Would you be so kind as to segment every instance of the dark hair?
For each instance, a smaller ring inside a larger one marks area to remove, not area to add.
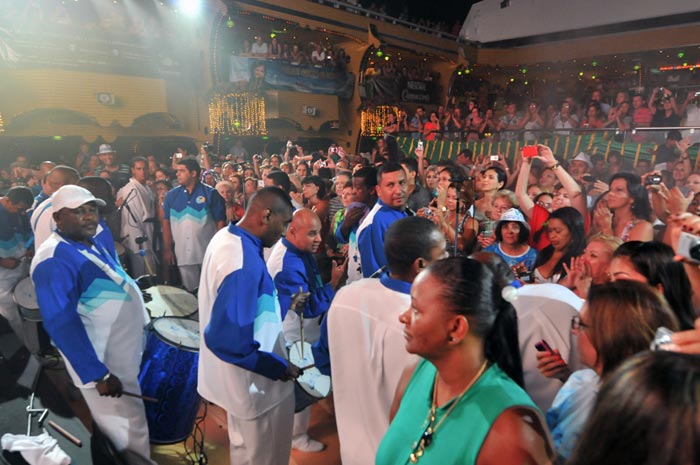
[[[527,244],[529,240],[530,230],[524,225],[518,221],[499,221],[495,232],[496,242],[503,242],[502,228],[508,223],[517,223],[520,228],[518,235],[518,244]]]
[[[326,192],[326,185],[323,179],[318,176],[312,175],[308,176],[302,180],[302,185],[307,184],[313,184],[317,186],[318,190],[317,195],[318,199],[324,199]]]
[[[17,186],[9,189],[6,195],[9,201],[14,205],[22,204],[28,207],[32,205],[34,201],[34,197],[31,190],[27,187],[23,186]]]
[[[630,209],[636,218],[651,221],[651,206],[649,201],[648,192],[642,184],[640,176],[634,173],[626,172],[615,173],[610,179],[608,184],[610,185],[617,179],[621,179],[625,180],[627,189],[631,198],[633,199],[633,203]]]
[[[569,231],[571,238],[564,255],[557,263],[552,271],[552,275],[560,274],[560,279],[566,275],[563,265],[568,265],[573,257],[581,255],[586,246],[586,242],[584,221],[580,213],[574,207],[563,207],[556,210],[551,213],[547,222],[550,223],[552,219],[558,219],[563,222]],[[541,266],[551,258],[554,252],[554,248],[551,244],[539,252],[533,268]]]
[[[108,214],[115,210],[116,206],[115,205],[114,190],[111,182],[110,181],[99,176],[87,176],[80,179],[77,184],[91,192],[95,197],[105,201],[106,206],[100,208],[103,213]]]
[[[545,196],[549,196],[553,201],[554,195],[554,194],[550,192],[546,192],[544,191],[535,196],[535,197],[533,202],[535,203],[540,200],[541,197]]]
[[[384,252],[390,272],[400,275],[405,275],[410,272],[412,266],[416,259],[430,257],[431,250],[438,245],[438,239],[444,239],[438,226],[433,222],[425,218],[414,216],[408,216],[392,223],[387,230],[384,243]]]
[[[280,170],[272,170],[268,173],[267,178],[273,181],[274,185],[280,188],[287,193],[289,193],[291,184],[289,177],[286,173]]]
[[[377,186],[377,182],[378,176],[376,168],[372,166],[367,166],[357,170],[352,176],[354,180],[354,178],[359,178],[364,180],[364,185],[370,189]]]
[[[403,167],[399,163],[389,162],[381,165],[377,171],[377,184],[380,184],[382,175],[386,173],[390,173],[400,171],[405,173]]]
[[[134,168],[137,162],[143,162],[147,165],[145,166],[148,167],[148,159],[144,157],[140,156],[137,156],[131,159],[130,168]]]
[[[293,211],[294,209],[288,194],[278,187],[268,186],[256,191],[250,199],[247,210],[254,204],[268,208],[274,213],[278,214],[284,211]],[[251,179],[255,181],[252,177],[245,180]]]
[[[501,167],[496,165],[492,165],[482,170],[482,173],[486,173],[484,172],[491,170],[497,173],[497,180],[499,183],[503,183],[503,185],[498,189],[502,189],[506,187],[507,181],[508,178],[506,173]]]
[[[697,356],[664,351],[650,352],[646,351],[631,357],[610,375],[599,391],[596,402],[568,464],[573,465],[679,465],[700,463],[700,366]]]
[[[626,257],[637,272],[645,276],[650,286],[658,287],[660,284],[663,288],[663,294],[676,315],[682,329],[692,329],[695,316],[692,300],[692,287],[688,276],[683,264],[674,260],[675,253],[671,247],[661,242],[655,241],[644,242],[640,241],[629,241],[622,244],[613,254],[613,258]]]
[[[60,165],[53,168],[50,172],[50,174],[59,173],[61,176],[65,184],[76,184],[80,179],[80,175],[78,171],[74,168],[64,165]]]
[[[484,340],[485,356],[494,362],[521,387],[524,383],[518,339],[517,316],[514,307],[502,298],[501,293],[503,286],[491,267],[471,258],[454,257],[436,262],[429,266],[428,271],[442,282],[442,297],[449,306],[451,311],[468,318],[470,332]]]
[[[401,162],[409,172],[416,173],[418,172],[418,163],[416,159],[412,157],[406,157],[408,158],[404,158]]]
[[[189,172],[195,171],[197,179],[199,179],[201,172],[201,168],[195,157],[188,156],[177,161],[177,165],[184,165]]]

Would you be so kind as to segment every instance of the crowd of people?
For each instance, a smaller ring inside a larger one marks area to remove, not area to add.
[[[645,405],[644,410],[627,412],[635,426],[619,430],[600,457],[623,457],[628,444],[642,444],[634,463],[694,463],[700,430],[691,415],[700,415],[698,356],[700,348],[700,173],[693,172],[688,155],[691,140],[669,136],[661,166],[625,166],[620,155],[605,159],[582,152],[566,162],[544,145],[526,146],[514,161],[462,151],[454,160],[431,162],[419,145],[413,154],[401,154],[393,137],[381,138],[371,156],[353,155],[337,144],[311,153],[289,140],[277,153],[249,154],[240,139],[223,156],[204,144],[193,155],[180,148],[168,161],[149,156],[120,157],[109,144],[81,147],[72,167],[45,161],[33,167],[20,155],[4,173],[9,188],[0,203],[2,314],[20,336],[23,323],[11,298],[13,286],[31,272],[45,327],[99,426],[131,463],[150,463],[145,414],[140,399],[120,395],[125,391],[137,392],[143,330],[149,319],[137,281],[143,274],[198,294],[200,332],[198,393],[227,411],[231,463],[286,464],[292,447],[310,453],[325,446],[308,435],[310,406],[295,408],[293,381],[312,369],[331,378],[342,463],[551,463],[555,460],[592,464],[589,449],[610,413]],[[289,347],[300,338],[309,345],[314,363],[301,367],[290,361]],[[409,126],[409,131],[426,134],[441,122],[434,111],[422,128]],[[636,394],[649,392],[659,417]],[[109,420],[114,414],[129,419],[127,427]]]
[[[618,141],[664,143],[668,129],[631,132],[638,128],[700,127],[700,93],[693,87],[675,91],[662,87],[655,87],[648,95],[623,91],[617,92],[611,104],[606,103],[602,90],[594,89],[582,100],[570,95],[557,103],[545,103],[536,99],[527,100],[503,98],[501,112],[496,112],[484,102],[469,100],[464,106],[453,100],[430,111],[420,105],[411,118],[405,111],[390,116],[383,129],[385,133],[393,134],[400,133],[427,140],[457,140],[474,141],[485,139],[532,142],[556,135],[561,136],[591,134],[595,131],[610,131]],[[688,129],[682,133],[673,132],[671,139],[677,142],[687,137],[692,144],[700,142],[700,131]],[[394,65],[384,65],[382,69],[392,75],[408,75],[408,68],[397,70]]]
[[[310,42],[306,45],[297,42],[291,43],[280,39],[273,33],[269,42],[261,35],[256,35],[252,40],[244,39],[239,50],[234,53],[240,56],[248,56],[263,59],[280,60],[295,66],[309,66],[321,69],[345,71],[350,60],[343,48],[338,48],[329,43],[325,44],[318,42]]]

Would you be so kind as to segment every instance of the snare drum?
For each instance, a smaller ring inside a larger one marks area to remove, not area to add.
[[[30,322],[38,322],[42,321],[34,285],[30,275],[17,282],[13,291],[13,298],[18,308],[23,319]]]
[[[198,322],[179,317],[165,316],[154,320],[149,326],[146,348],[144,352],[139,379],[143,395],[159,399],[158,403],[144,402],[149,429],[150,442],[158,444],[170,444],[184,441],[192,432],[201,401],[197,391],[197,376],[199,343],[200,339]]]
[[[314,364],[315,362],[312,352],[312,347],[310,343],[303,341],[298,341],[289,346],[289,361],[303,370],[303,374],[295,380],[295,412],[299,412],[310,405],[328,396],[331,390],[331,380],[330,376],[324,375],[315,367],[307,368],[303,368]],[[302,354],[302,344],[303,346],[303,357]]]
[[[194,295],[183,289],[175,287],[163,285],[158,285],[146,289],[145,292],[149,294],[152,300],[145,304],[152,318],[157,318],[165,316],[186,317],[191,317],[198,309],[198,303],[197,299]]]

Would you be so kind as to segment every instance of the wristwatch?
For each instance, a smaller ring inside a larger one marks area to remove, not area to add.
[[[110,372],[106,372],[108,373],[96,381],[95,382],[99,384],[99,383],[103,383],[105,382],[111,377],[111,373]]]

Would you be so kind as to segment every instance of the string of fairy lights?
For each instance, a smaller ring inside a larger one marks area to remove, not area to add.
[[[362,135],[371,137],[383,135],[383,126],[388,119],[390,113],[398,116],[400,111],[398,107],[394,107],[385,105],[378,106],[362,110],[361,115],[361,127]]]
[[[230,134],[242,136],[247,135],[267,135],[265,103],[263,97],[252,93],[233,93],[221,94],[217,93],[211,99],[209,105],[210,129],[213,134]]]

